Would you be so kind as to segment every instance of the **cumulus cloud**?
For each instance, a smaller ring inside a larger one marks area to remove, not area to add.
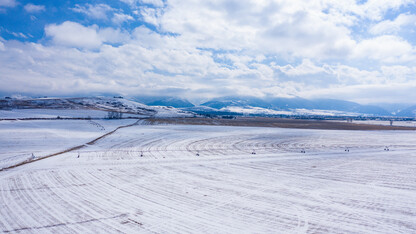
[[[120,31],[120,29],[104,28],[100,29],[97,25],[88,26],[84,26],[75,22],[67,21],[59,25],[53,24],[45,26],[45,32],[47,36],[51,38],[54,44],[66,46],[71,47],[83,48],[88,49],[96,49],[100,47],[103,43],[119,43],[128,40],[129,35],[125,33]]]
[[[97,4],[95,5],[89,4],[88,3],[83,6],[77,4],[74,6],[76,7],[71,9],[76,12],[82,13],[94,19],[107,19],[107,16],[108,12],[114,11],[115,9],[106,4]]]
[[[46,35],[52,38],[52,40],[55,44],[69,46],[84,48],[98,48],[102,44],[102,40],[100,38],[97,33],[97,26],[84,27],[83,25],[70,21],[66,21],[60,25],[52,24],[45,27],[45,31]]]
[[[412,1],[403,0],[393,1],[373,1],[359,2],[354,0],[338,1],[279,1],[230,1],[226,0],[210,1],[173,0],[166,1],[135,0],[122,0],[132,8],[127,10],[115,9],[105,4],[94,4],[77,5],[72,10],[86,15],[91,19],[101,20],[98,25],[67,21],[59,24],[50,24],[45,27],[46,40],[35,43],[24,43],[2,40],[0,46],[0,73],[5,74],[1,79],[17,77],[8,87],[12,90],[18,84],[24,84],[25,77],[33,77],[30,84],[24,85],[27,90],[62,90],[67,93],[93,90],[99,92],[119,92],[133,95],[139,93],[148,92],[180,95],[192,99],[198,96],[211,97],[226,95],[245,95],[249,93],[261,97],[269,96],[338,97],[347,99],[362,98],[366,95],[364,87],[380,87],[373,90],[382,90],[389,85],[400,87],[404,84],[410,84],[416,67],[416,52],[411,40],[395,33],[409,25],[413,15],[404,12],[392,20],[382,20],[386,12],[394,12]],[[133,15],[146,24],[133,29],[133,23],[122,24],[134,20]],[[362,29],[368,29],[368,22],[372,23],[371,34],[358,32]]]
[[[160,9],[150,8],[145,7],[140,9],[140,14],[143,20],[148,23],[157,26],[159,26],[159,19],[162,14],[162,12]]]
[[[304,59],[301,64],[295,67],[289,64],[284,66],[274,65],[273,63],[273,67],[290,76],[309,75],[311,75],[326,72],[326,69],[323,67],[316,66],[312,61],[308,59]]]
[[[0,0],[0,7],[14,7],[18,4],[16,0]]]
[[[44,46],[34,43],[9,42],[11,48],[8,54],[0,53],[0,62],[5,65],[0,68],[0,72],[5,75],[0,77],[0,81],[8,84],[1,89],[13,89],[17,91],[15,87],[19,87],[20,92],[27,91],[36,92],[36,89],[52,93],[60,89],[62,93],[80,92],[87,90],[106,92],[142,93],[146,90],[150,92],[157,92],[177,89],[182,91],[185,83],[187,88],[198,89],[207,86],[192,77],[201,75],[215,65],[208,54],[196,51],[192,52],[163,48],[156,50],[149,49],[137,44],[127,44],[117,47],[109,45],[102,45],[99,51],[81,50],[75,50],[71,48],[60,48]],[[25,83],[24,87],[13,86],[24,81],[30,75],[31,79]],[[4,81],[13,77],[13,81],[8,83]],[[20,66],[21,70],[14,70],[15,66]],[[7,64],[11,59],[16,62]],[[25,54],[18,53],[25,50]],[[171,76],[166,76],[167,71]]]
[[[395,33],[399,32],[402,28],[402,27],[409,26],[416,26],[416,15],[410,14],[400,14],[397,18],[392,21],[393,20],[385,20],[378,23],[374,25],[370,28],[370,33],[375,34],[384,34]]]
[[[367,58],[389,63],[400,62],[406,62],[415,59],[415,49],[410,43],[403,39],[397,36],[385,35],[374,38],[364,40],[358,43],[354,51],[353,57],[358,58]]]
[[[351,31],[344,25],[329,20],[328,15],[322,12],[322,8],[314,9],[307,1],[305,6],[298,3],[287,2],[281,3],[251,1],[231,2],[227,1],[205,2],[198,2],[188,1],[184,4],[180,4],[176,0],[167,2],[168,7],[164,9],[163,14],[157,17],[158,21],[147,12],[143,12],[149,22],[160,22],[160,28],[165,31],[179,34],[199,47],[206,47],[215,49],[236,50],[250,50],[254,53],[260,53],[273,54],[280,53],[285,56],[309,57],[313,58],[344,57],[354,48],[354,42],[350,35]]]
[[[112,18],[113,19],[111,19],[113,23],[117,24],[121,24],[127,21],[134,20],[134,18],[130,15],[125,14],[121,13],[115,13]]]
[[[24,6],[25,11],[29,13],[38,13],[46,10],[45,6],[43,5],[36,5],[29,3]]]
[[[133,5],[138,1],[136,0],[120,0],[120,1],[125,3],[129,5]]]
[[[164,5],[163,1],[161,0],[140,0],[141,3],[148,4],[152,5],[156,7],[163,7]]]
[[[218,50],[250,50],[254,53],[271,54],[279,54],[285,58],[296,57],[300,58],[304,57],[316,59],[344,58],[352,54],[356,45],[351,27],[359,23],[361,18],[368,18],[372,20],[376,20],[389,10],[394,10],[413,2],[408,0],[392,1],[368,1],[362,4],[352,0],[346,1],[278,1],[273,2],[261,1],[241,1],[233,2],[227,1],[203,2],[171,0],[167,2],[167,7],[158,12],[154,9],[145,9],[140,12],[146,22],[159,26],[163,31],[176,33],[194,43],[196,47],[206,47]]]
[[[385,13],[389,11],[396,11],[402,7],[415,4],[414,0],[393,0],[395,1],[387,0],[370,0],[366,1],[346,0],[342,1],[332,0],[327,1],[312,1],[314,6],[329,11],[333,13],[338,13],[344,21],[345,17],[352,19],[355,21],[359,20],[361,18],[368,19],[374,21],[381,20]],[[360,18],[350,18],[351,17],[357,16]],[[348,20],[345,22],[349,22]]]
[[[412,91],[416,89],[416,82],[411,82],[406,84],[402,83],[376,84],[364,84],[348,86],[343,86],[333,87],[330,89],[322,89],[318,88],[314,89],[306,90],[303,92],[303,96],[307,98],[333,98],[338,99],[341,97],[346,100],[355,101],[361,103],[406,103],[412,103],[412,100],[416,100],[416,93]],[[407,95],[402,95],[405,93]]]
[[[369,0],[364,3],[365,4],[359,5],[361,16],[365,16],[373,20],[378,20],[382,19],[383,15],[389,10],[398,10],[400,7],[412,4],[413,5],[416,3],[412,0],[393,0],[395,1],[387,0]]]
[[[390,66],[383,66],[381,67],[381,71],[384,76],[388,82],[403,83],[407,82],[412,80],[413,77],[416,72],[416,67],[411,67],[400,65],[394,65]]]
[[[163,0],[120,0],[120,1],[125,3],[129,5],[134,8],[136,8],[138,4],[143,5],[143,4],[152,5],[154,7],[163,7],[164,5],[164,4]]]
[[[107,27],[109,28],[102,28],[98,30],[97,31],[98,36],[101,38],[102,42],[110,43],[112,44],[116,44],[126,42],[130,40],[130,34],[118,28],[117,29],[111,28]]]

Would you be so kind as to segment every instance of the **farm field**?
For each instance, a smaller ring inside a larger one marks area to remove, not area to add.
[[[390,125],[390,121],[386,121],[372,120],[368,120],[364,121],[354,121],[354,123],[361,124],[366,124],[383,125]],[[414,121],[394,121],[392,125],[393,126],[403,126],[412,127],[416,127],[416,122]]]
[[[136,122],[136,120],[129,120],[127,119],[114,121],[110,120],[41,120],[21,121],[17,120],[11,121],[0,121],[0,169],[13,165],[31,158],[32,154],[36,157],[41,157],[67,149],[90,141],[116,128],[121,125],[128,125]]]
[[[159,125],[143,120],[137,125],[120,129],[110,135],[80,149],[0,172],[0,231],[7,233],[95,233],[99,232],[150,233],[388,233],[416,233],[416,131],[356,131],[196,125]],[[103,131],[99,134],[88,123],[76,133],[63,138],[65,143],[58,144],[48,134],[50,123],[39,127],[36,134],[27,136],[27,128],[38,121],[28,122],[1,122],[0,141],[2,148],[1,160],[22,152],[30,152],[40,145],[42,152],[65,149],[65,147],[84,143],[108,131]],[[79,127],[80,121],[66,121],[66,130]],[[50,138],[41,144],[33,143],[40,133]],[[5,133],[11,129],[21,129],[10,138]],[[111,122],[114,130],[115,122]]]

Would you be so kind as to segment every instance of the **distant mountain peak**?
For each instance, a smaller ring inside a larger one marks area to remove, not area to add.
[[[132,99],[143,103],[150,106],[170,106],[176,108],[181,108],[194,107],[195,105],[183,98],[168,96],[146,96],[142,97],[135,97]]]
[[[221,110],[227,109],[238,110],[234,107],[239,107],[241,109],[253,110],[253,108],[260,108],[278,111],[291,111],[294,113],[316,113],[316,110],[323,110],[318,113],[325,113],[325,111],[332,111],[335,113],[343,113],[348,114],[355,113],[358,115],[391,116],[391,113],[378,106],[362,105],[354,102],[334,99],[312,99],[310,100],[298,97],[288,98],[282,98],[284,97],[262,99],[254,97],[234,97],[226,96],[228,97],[216,98],[201,104],[201,106],[205,106]],[[298,110],[311,110],[310,112],[306,111],[301,112]]]

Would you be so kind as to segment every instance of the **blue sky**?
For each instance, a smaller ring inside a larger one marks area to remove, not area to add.
[[[48,96],[85,96],[105,94],[119,94],[127,96],[158,95],[180,96],[197,102],[220,96],[247,95],[266,98],[271,97],[336,98],[366,103],[389,102],[413,103],[416,98],[416,4],[414,0],[376,0],[360,1],[314,0],[274,1],[218,0],[212,1],[172,0],[56,1],[36,1],[0,0],[0,93],[5,95]]]

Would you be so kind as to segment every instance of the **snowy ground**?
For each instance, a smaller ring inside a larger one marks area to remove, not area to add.
[[[108,112],[104,111],[94,110],[70,110],[72,109],[64,110],[42,109],[14,109],[10,110],[0,110],[0,118],[5,119],[10,118],[55,118],[59,116],[63,118],[69,117],[78,118],[89,118],[87,117],[96,118],[104,118],[108,116]]]
[[[390,126],[390,121],[376,120],[353,120],[352,124],[364,124],[377,125],[386,126]],[[392,127],[393,126],[397,126],[412,127],[416,127],[416,121],[393,121]],[[326,121],[335,122],[344,122],[342,123],[348,122],[345,120],[328,120]]]
[[[31,232],[54,233],[70,232],[85,233],[109,232],[176,233],[387,233],[416,233],[416,131],[334,131],[244,127],[163,125],[138,125],[122,129],[90,146],[83,148],[78,159],[77,152],[67,153],[9,170],[0,172],[0,230],[4,232]],[[38,145],[27,138],[19,148],[28,152]],[[6,141],[2,134],[0,143],[3,151],[15,152],[15,148],[8,149],[3,146],[13,145],[13,140]],[[83,141],[74,135],[71,139],[76,143]],[[4,131],[8,128],[5,123],[1,127]],[[390,151],[384,150],[387,145]]]
[[[384,125],[390,125],[390,121],[371,120],[366,120],[364,121],[353,121],[353,123],[362,124],[367,124]],[[412,127],[416,127],[416,121],[393,121],[392,127],[393,126],[401,126]]]
[[[26,121],[0,121],[0,169],[30,159],[33,152],[35,157],[41,157],[67,149],[90,141],[104,134],[113,130],[119,126],[133,123],[138,120],[48,120],[36,120]]]

